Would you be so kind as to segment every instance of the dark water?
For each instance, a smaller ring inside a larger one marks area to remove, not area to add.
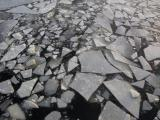
[[[32,117],[29,117],[30,120],[44,120],[45,116],[51,112],[51,111],[56,110],[61,112],[62,115],[62,117],[64,113],[68,116],[69,120],[77,120],[78,117],[81,120],[98,120],[98,117],[101,111],[100,105],[95,103],[88,103],[82,96],[78,95],[77,94],[75,98],[72,102],[68,107],[69,108],[63,109],[58,109],[57,107],[51,108],[42,108],[36,109],[32,111]]]
[[[152,110],[141,115],[140,114],[140,119],[138,120],[152,120],[156,117],[158,110],[154,108],[153,110],[152,108]]]

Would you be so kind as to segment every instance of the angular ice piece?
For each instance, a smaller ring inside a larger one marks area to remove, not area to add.
[[[26,45],[25,44],[21,44],[23,45],[14,46],[10,48],[6,54],[2,57],[1,62],[3,62],[11,60],[17,57],[26,47]]]
[[[10,94],[14,92],[14,89],[12,85],[10,80],[5,80],[7,81],[0,82],[0,93],[3,94]]]
[[[130,28],[126,34],[126,36],[139,37],[145,37],[149,35],[149,32],[147,30],[143,29],[131,28],[131,30]]]
[[[144,53],[147,60],[150,61],[154,60],[155,59],[160,58],[160,54],[159,50],[160,52],[160,47],[158,46],[149,45],[148,47],[144,49]]]
[[[122,80],[114,79],[109,81],[104,82],[104,84],[110,91],[120,103],[124,107],[133,115],[137,118],[139,118],[139,112],[140,106],[141,98],[140,94],[138,97],[134,98],[131,96],[130,91],[132,89],[134,89],[130,84]]]
[[[18,96],[21,98],[27,97],[30,96],[31,93],[33,88],[37,81],[37,78],[30,80],[22,83],[20,87],[17,91]]]
[[[97,89],[102,83],[104,79],[104,78],[105,77],[94,74],[81,73],[77,73],[74,80],[73,81],[70,85],[70,87],[76,91],[81,95],[87,100],[89,100],[89,99],[91,96]]]
[[[24,120],[26,119],[25,114],[22,110],[18,104],[14,104],[10,106],[7,108],[7,110],[9,113],[11,118],[15,119]]]
[[[8,9],[12,7],[19,6],[24,4],[28,4],[36,1],[41,1],[39,0],[0,0],[0,10],[4,10]]]
[[[127,113],[126,113],[121,109],[113,103],[110,101],[108,101],[104,107],[100,115],[98,120],[125,120]]]
[[[137,80],[141,80],[147,77],[152,73],[149,72],[134,66],[130,66],[131,69],[133,73]]]
[[[91,51],[87,51],[83,53],[78,56],[81,66],[81,72],[99,73],[105,75],[105,74],[120,73],[120,71],[118,70],[109,63],[107,61],[104,57],[101,51],[99,50],[97,51],[93,50],[89,50]]]
[[[16,13],[17,15],[17,13],[30,14],[39,14],[35,11],[30,9],[23,5],[24,6],[19,6],[11,9],[6,12],[11,13]]]
[[[49,113],[45,118],[44,120],[60,120],[61,116],[60,112],[56,111],[52,111],[54,112]]]

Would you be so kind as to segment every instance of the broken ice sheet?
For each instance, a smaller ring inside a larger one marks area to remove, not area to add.
[[[63,47],[61,55],[61,57],[63,57],[67,55],[73,51],[65,47]]]
[[[132,16],[133,16],[136,10],[136,8],[130,6],[124,5],[122,8],[124,11]]]
[[[0,104],[0,108],[1,112],[5,111],[8,106],[12,103],[12,99],[8,99],[6,100],[1,102]]]
[[[66,108],[67,107],[67,103],[66,103],[62,100],[58,98],[57,101],[57,107],[61,109],[62,108]]]
[[[96,47],[105,47],[106,46],[106,42],[105,42],[104,38],[100,37],[102,36],[97,35],[93,35],[93,41]]]
[[[1,42],[0,45],[0,50],[6,50],[7,49],[9,45],[5,42]]]
[[[121,26],[117,28],[116,33],[120,35],[125,35],[126,29],[124,26]]]
[[[117,28],[123,25],[123,23],[117,20],[115,20],[115,24],[117,27]]]
[[[111,20],[113,20],[114,16],[114,13],[109,5],[106,5],[105,7],[104,5],[103,14],[104,15],[110,19]]]
[[[37,50],[35,49],[38,48],[34,45],[30,45],[27,51],[28,54],[31,55],[36,55]]]
[[[36,4],[31,5],[31,9],[34,5],[34,7],[41,9],[39,8],[44,8],[46,5],[50,3],[50,1],[39,1],[41,2],[36,2]],[[30,5],[29,4],[29,6],[30,6]]]
[[[13,37],[18,40],[22,40],[23,38],[23,37],[20,32],[19,32],[12,34]]]
[[[24,100],[22,104],[23,108],[27,110],[38,108],[40,107],[34,102],[33,103],[34,99],[33,101],[31,100]]]
[[[158,96],[148,93],[146,93],[148,99],[150,103],[155,103],[160,101],[158,100],[160,100]]]
[[[39,0],[0,0],[0,10],[5,10],[10,8],[13,7],[25,4],[27,4],[37,1],[41,1]]]
[[[40,92],[44,90],[44,86],[40,83],[38,82],[34,88],[32,92],[32,94]]]
[[[108,61],[114,66],[121,71],[127,76],[130,78],[133,78],[132,73],[128,65],[124,63],[118,61],[113,58],[113,56],[110,51],[106,49],[104,52],[105,55]]]
[[[44,120],[60,120],[61,116],[61,113],[57,111],[53,111],[47,115]]]
[[[72,79],[73,75],[68,74],[70,75],[65,76],[62,81],[61,84],[61,89],[65,90],[69,88],[68,87]]]
[[[19,6],[11,9],[6,12],[10,13],[14,13],[19,14],[17,13],[30,14],[39,14],[35,11],[30,9],[23,5],[24,6]]]
[[[110,20],[102,14],[98,14],[96,18],[95,19],[95,25],[98,26],[102,27],[108,31],[108,32],[113,33]]]
[[[132,38],[129,39],[133,41],[135,45],[132,46],[135,46],[138,51],[140,50],[142,46],[141,47],[142,43],[142,39],[138,37],[134,37],[134,39],[130,39]]]
[[[18,64],[13,68],[16,70],[25,70],[25,68],[23,64]]]
[[[21,44],[23,45],[19,45],[11,47],[6,54],[2,57],[1,62],[2,62],[14,59],[15,58],[26,48],[26,44]]]
[[[9,113],[11,118],[14,119],[25,120],[26,119],[25,114],[22,110],[20,106],[18,104],[14,104],[10,106],[7,108],[7,110]]]
[[[59,3],[64,4],[71,5],[73,1],[74,0],[60,0]]]
[[[76,68],[79,64],[78,63],[77,57],[75,56],[71,58],[68,62],[68,66],[67,69],[68,67],[67,71],[69,72]]]
[[[48,69],[45,74],[47,77],[47,75],[51,75],[52,74],[52,70],[50,69]]]
[[[119,3],[123,4],[127,1],[123,0],[108,0],[107,3],[112,4],[121,4]]]
[[[111,52],[115,60],[116,60],[123,63],[134,66],[137,66],[137,64],[126,58],[119,53],[111,50]]]
[[[140,107],[141,97],[140,95],[135,98],[132,97],[130,92],[133,88],[134,91],[134,88],[128,83],[124,81],[118,79],[114,79],[109,81],[104,82],[104,84],[110,91],[115,97],[119,102],[124,107],[133,115],[137,118],[139,118],[139,111]]]
[[[138,57],[138,58],[144,70],[152,70],[151,66],[150,65],[143,56],[142,56]]]
[[[152,74],[145,79],[151,86],[152,86],[156,88],[160,88],[160,83],[159,76],[155,75],[156,74]]]
[[[23,78],[28,78],[32,76],[32,69],[27,69],[29,70],[21,71],[21,74]]]
[[[120,18],[118,19],[123,18],[124,18],[123,12],[121,11],[116,10],[115,13],[115,18]]]
[[[0,24],[0,40],[2,41],[8,34],[8,32],[19,22],[16,20],[7,20],[1,23]],[[1,2],[1,1],[0,0],[0,2]]]
[[[67,90],[69,91],[65,91],[63,94],[62,92],[61,99],[62,100],[66,103],[69,104],[67,103],[71,103],[72,99],[74,98],[75,94],[74,92]]]
[[[131,58],[131,54],[133,54],[133,52],[134,52],[132,47],[129,43],[126,38],[122,36],[123,37],[118,37],[114,42],[107,46],[107,48],[120,53],[122,55],[127,58]]]
[[[158,46],[149,45],[148,47],[144,49],[144,53],[147,60],[150,61],[154,60],[155,59],[160,58],[160,52],[157,51],[160,51],[160,47]]]
[[[126,36],[139,37],[145,37],[149,35],[149,32],[147,30],[143,29],[131,28],[131,30],[130,28],[126,34]]]
[[[60,68],[59,69],[58,74],[63,74],[64,72],[64,75],[66,71],[65,68],[64,64],[61,64]]]
[[[4,12],[5,11],[0,11],[0,23],[6,21],[4,20],[9,20],[13,19],[14,16],[12,14]]]
[[[57,3],[57,0],[53,0],[53,1],[44,7],[42,8],[40,8],[39,13],[42,14],[47,13],[55,8]]]
[[[52,107],[51,106],[51,98],[50,97],[44,98],[44,96],[40,96],[42,97],[38,99],[39,104],[38,102],[39,107],[48,108]]]
[[[84,72],[97,73],[105,75],[105,74],[120,73],[120,71],[118,70],[109,63],[107,61],[100,50],[96,51],[97,50],[88,50],[90,51],[86,51],[81,54],[78,56],[81,66],[81,72]]]
[[[151,73],[140,68],[134,66],[130,66],[131,69],[133,73],[137,80],[141,80],[149,76]]]
[[[50,68],[53,69],[54,69],[59,66],[62,60],[61,58],[56,58],[58,59],[52,59],[47,63]]]
[[[132,83],[133,86],[143,89],[145,84],[145,80],[143,80],[136,82]]]
[[[44,63],[37,66],[33,72],[34,74],[39,75],[44,75],[44,71],[46,66],[46,62],[44,62]]]
[[[98,120],[125,120],[127,113],[125,112],[113,103],[110,101],[108,101],[104,107],[100,115]]]
[[[145,111],[149,111],[153,108],[150,103],[146,100],[144,102],[143,100],[142,110]]]
[[[155,88],[154,93],[152,94],[159,96],[160,96],[160,88]]]
[[[29,68],[35,68],[37,64],[37,61],[34,59],[32,58],[26,62],[26,67]]]
[[[105,78],[102,76],[100,76],[95,74],[87,73],[89,74],[85,73],[77,73],[74,80],[73,81],[70,85],[70,87],[76,91],[81,95],[88,101],[91,96],[97,89],[102,83]]]
[[[32,28],[27,28],[29,29],[24,29],[23,32],[26,36],[28,34],[34,29]]]
[[[7,81],[0,82],[0,93],[3,94],[10,94],[14,92],[14,89],[12,85],[10,80],[5,80]]]
[[[21,98],[22,98],[30,96],[32,90],[37,81],[37,78],[30,80],[22,83],[20,87],[17,91],[18,96]]]
[[[53,78],[51,79],[49,79],[46,83],[44,89],[45,95],[50,96],[56,93],[57,89],[58,89],[59,85],[58,81]]]
[[[10,79],[12,83],[16,85],[16,84],[20,83],[19,82],[15,76],[14,76]]]
[[[19,64],[24,63],[31,57],[29,56],[22,56],[18,58],[17,57],[17,61]]]

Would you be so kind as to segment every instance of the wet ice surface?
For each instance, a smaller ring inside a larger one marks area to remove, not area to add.
[[[160,115],[159,109],[160,101],[159,99],[160,95],[160,49],[159,36],[160,32],[159,9],[160,4],[158,0],[81,0],[0,0],[0,91],[0,119],[5,120],[13,119],[24,120],[33,120],[37,119],[42,120],[147,120],[160,120]]]

